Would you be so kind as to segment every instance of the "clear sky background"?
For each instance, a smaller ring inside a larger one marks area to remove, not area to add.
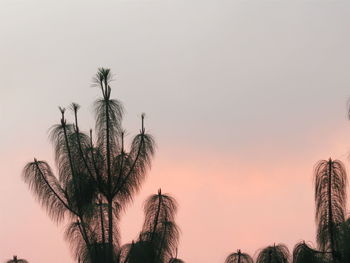
[[[92,103],[99,95],[99,89],[90,87],[91,79],[99,66],[110,67],[116,75],[112,95],[123,102],[127,112],[123,125],[129,131],[129,138],[139,130],[140,113],[147,112],[147,128],[156,138],[158,147],[152,168],[142,189],[123,216],[121,226],[123,244],[137,237],[143,221],[142,201],[160,187],[175,197],[180,205],[176,221],[182,231],[178,256],[189,263],[222,263],[226,256],[239,248],[252,254],[258,249],[270,244],[282,242],[292,249],[295,243],[303,239],[314,242],[315,236],[312,173],[314,164],[319,160],[331,157],[340,159],[349,167],[348,155],[350,148],[350,123],[346,117],[347,102],[350,97],[350,15],[350,1],[250,0],[83,0],[38,1],[32,0],[0,0],[0,136],[1,140],[0,153],[0,262],[15,254],[35,263],[73,263],[68,244],[63,239],[63,227],[55,225],[41,208],[21,178],[22,167],[34,157],[48,161],[54,166],[52,149],[47,137],[49,127],[59,121],[58,105],[65,106],[74,101],[81,105],[81,126],[87,130],[94,126]]]

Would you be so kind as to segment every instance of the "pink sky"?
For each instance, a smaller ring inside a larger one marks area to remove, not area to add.
[[[52,223],[21,179],[22,167],[35,157],[49,161],[54,167],[51,146],[47,138],[47,129],[59,119],[58,105],[66,106],[73,101],[81,105],[81,126],[87,130],[94,125],[91,105],[99,94],[98,90],[90,87],[91,78],[99,66],[111,67],[117,75],[112,94],[123,102],[127,112],[124,123],[130,137],[138,131],[140,112],[147,112],[146,126],[156,138],[158,147],[152,168],[142,189],[124,215],[121,222],[122,242],[128,242],[137,236],[143,221],[142,201],[159,188],[173,195],[179,203],[177,222],[181,230],[179,257],[188,262],[221,263],[230,252],[241,249],[250,253],[270,244],[282,242],[292,249],[295,243],[303,239],[314,242],[315,236],[312,173],[314,164],[320,159],[337,158],[349,166],[347,157],[350,150],[350,123],[346,118],[346,105],[350,97],[349,52],[350,3],[343,1],[291,1],[159,0],[81,1],[5,1],[0,4],[0,30],[2,37],[0,44],[0,70],[1,74],[0,97],[1,142],[0,185],[0,262],[16,254],[34,263],[51,263],[73,262],[68,245],[63,239],[62,227]]]

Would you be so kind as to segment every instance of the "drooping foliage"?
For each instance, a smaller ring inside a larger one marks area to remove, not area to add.
[[[303,241],[295,245],[293,252],[293,263],[324,263],[329,262],[330,256],[330,254],[326,252],[318,251],[314,249]]]
[[[241,250],[237,250],[239,251],[232,253],[226,257],[225,263],[253,263],[253,259],[252,258],[249,254],[243,253],[242,254]]]
[[[290,255],[288,248],[284,245],[283,244],[279,244],[277,245],[269,246],[265,248],[260,251],[256,260],[256,263],[288,263]]]
[[[177,258],[172,256],[177,252],[179,233],[178,227],[176,225],[174,220],[177,207],[176,200],[167,194],[162,194],[160,189],[157,194],[151,196],[146,200],[144,204],[145,220],[141,232],[137,241],[123,246],[119,253],[120,262],[137,263],[163,263],[168,262],[172,259],[176,259]]]
[[[18,259],[16,255],[14,256],[13,257],[13,258],[6,261],[6,263],[28,263],[28,261],[24,259]]]
[[[315,167],[314,176],[315,174],[315,191],[316,213],[317,235],[318,250],[326,252],[331,252],[333,260],[339,260],[339,226],[344,223],[346,211],[346,191],[347,177],[345,168],[341,161],[329,159],[329,160],[320,160]]]
[[[150,166],[155,147],[154,137],[146,133],[144,125],[144,113],[141,117],[141,128],[139,133],[132,139],[129,150],[124,146],[125,132],[122,127],[123,107],[119,101],[111,98],[111,87],[112,75],[109,69],[100,68],[94,78],[94,83],[101,91],[102,97],[95,102],[96,130],[97,137],[93,138],[92,129],[89,134],[81,132],[78,121],[79,104],[74,103],[69,107],[73,114],[73,122],[69,123],[66,118],[64,108],[60,108],[61,116],[60,123],[52,127],[50,131],[50,138],[53,145],[58,173],[56,177],[49,165],[44,161],[35,160],[26,165],[23,172],[23,178],[52,219],[57,222],[62,222],[64,218],[69,221],[65,235],[66,240],[70,242],[75,258],[88,263],[102,262],[111,263],[117,260],[120,243],[118,223],[121,212],[139,189],[147,171]]]

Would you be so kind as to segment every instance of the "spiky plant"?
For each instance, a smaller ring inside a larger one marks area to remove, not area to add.
[[[242,253],[240,249],[236,251],[238,252],[230,253],[232,254],[228,255],[225,261],[225,263],[253,263],[253,259],[252,258],[249,254],[245,253]]]
[[[177,209],[177,205],[175,199],[166,194],[163,194],[159,188],[158,194],[152,195],[146,200],[144,205],[145,219],[143,227],[138,240],[133,247],[131,254],[137,253],[142,259],[141,252],[148,256],[152,256],[152,262],[167,262],[176,251],[178,243],[179,231],[174,221],[175,214]],[[134,259],[138,258],[133,256]]]
[[[153,137],[146,133],[144,125],[144,113],[141,117],[141,132],[133,138],[129,151],[125,149],[124,141],[125,133],[122,127],[123,107],[119,101],[111,98],[111,90],[110,83],[112,79],[112,75],[109,69],[100,68],[94,79],[94,85],[102,91],[102,98],[95,101],[95,107],[97,138],[95,143],[90,129],[90,134],[86,134],[80,131],[78,120],[79,105],[74,103],[69,107],[73,111],[74,119],[73,123],[68,123],[65,117],[65,108],[60,108],[62,121],[51,129],[50,137],[55,149],[55,159],[58,169],[58,178],[54,175],[51,168],[46,162],[35,160],[25,166],[23,174],[24,179],[48,213],[55,221],[60,222],[66,217],[71,221],[66,232],[66,237],[75,249],[76,258],[88,262],[93,262],[97,255],[106,255],[103,262],[115,262],[116,252],[119,247],[119,232],[117,222],[119,218],[119,213],[132,198],[139,189],[151,162],[155,145]],[[100,259],[94,262],[101,262]]]
[[[293,263],[325,263],[329,262],[329,253],[320,251],[314,249],[303,241],[296,244],[293,250]]]
[[[288,263],[288,262],[290,255],[288,248],[284,245],[283,244],[279,244],[277,245],[269,246],[265,248],[260,251],[257,258],[256,263]]]
[[[18,259],[16,255],[14,255],[12,259],[7,260],[6,263],[28,263],[28,261],[24,259]]]
[[[332,160],[331,158],[328,160],[322,160],[317,163],[314,170],[315,182],[316,221],[317,227],[317,239],[318,249],[324,252],[330,252],[332,256],[333,261],[340,261],[338,233],[340,225],[345,222],[346,204],[346,193],[347,177],[345,168],[341,161],[337,160]]]

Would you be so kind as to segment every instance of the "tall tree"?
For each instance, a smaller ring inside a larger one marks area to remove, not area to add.
[[[144,113],[141,117],[141,126],[140,133],[133,138],[128,152],[125,146],[124,139],[125,133],[122,127],[123,107],[119,101],[111,98],[111,87],[112,75],[109,69],[100,68],[94,78],[94,85],[100,89],[102,97],[95,102],[96,128],[97,139],[93,140],[92,129],[89,135],[80,131],[78,120],[79,104],[73,103],[70,108],[74,116],[74,123],[68,123],[65,117],[65,109],[60,107],[61,115],[60,123],[51,129],[50,138],[53,143],[55,152],[55,159],[58,169],[58,178],[54,175],[51,168],[46,162],[36,160],[26,165],[23,174],[24,179],[28,184],[40,202],[54,220],[60,222],[67,216],[70,221],[66,233],[66,237],[75,249],[76,258],[90,262],[112,262],[116,260],[116,252],[119,248],[119,232],[117,222],[121,211],[139,189],[144,178],[147,170],[150,167],[155,145],[153,137],[146,133],[144,125]]]
[[[242,253],[241,250],[237,250],[237,252],[232,253],[226,257],[225,263],[253,263],[253,259],[252,258],[249,254],[245,253]]]
[[[111,98],[111,90],[110,83],[112,80],[112,75],[109,69],[99,69],[94,79],[95,85],[102,91],[102,98],[95,102],[96,125],[97,135],[97,143],[96,148],[101,158],[94,158],[92,152],[92,159],[101,161],[94,166],[99,167],[95,169],[96,174],[95,178],[98,184],[100,193],[105,199],[107,206],[107,232],[110,255],[111,258],[113,254],[114,234],[114,222],[113,211],[116,203],[122,206],[133,197],[133,194],[138,190],[143,179],[147,168],[151,163],[151,158],[154,152],[154,141],[151,135],[147,134],[144,127],[144,115],[142,115],[142,123],[140,132],[132,141],[130,152],[128,154],[124,147],[124,133],[121,124],[123,113],[123,107],[119,101]]]
[[[314,170],[315,182],[316,221],[317,227],[317,241],[319,250],[326,252],[330,252],[332,257],[333,261],[338,261],[340,260],[338,236],[339,226],[345,221],[346,207],[346,191],[347,177],[345,168],[341,161],[337,160],[332,160],[331,158],[328,160],[322,160],[317,163]]]

